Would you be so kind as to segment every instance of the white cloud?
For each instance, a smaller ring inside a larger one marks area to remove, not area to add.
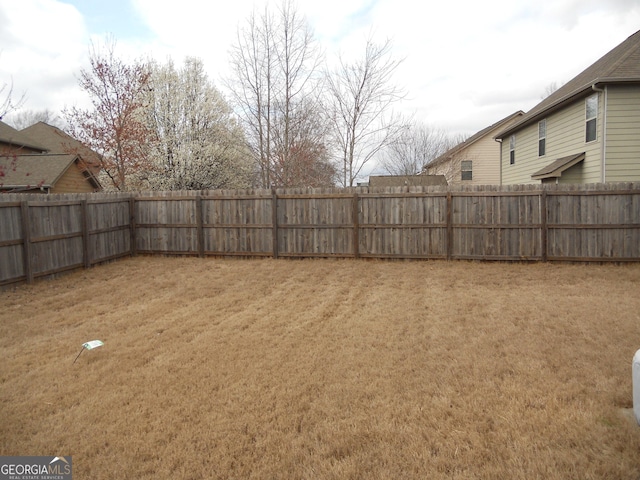
[[[375,17],[381,26],[380,31],[393,38],[397,52],[407,58],[398,77],[408,84],[410,102],[427,121],[455,130],[464,125],[473,126],[467,133],[473,133],[519,109],[528,110],[538,102],[545,86],[554,81],[559,84],[569,80],[635,31],[640,19],[640,7],[631,8],[622,1],[611,3],[583,1],[537,2],[514,2],[510,0],[499,0],[487,2],[440,2],[436,5],[399,0],[393,2],[381,1]]]
[[[412,0],[297,0],[297,11],[306,16],[328,56],[333,59],[339,50],[348,56],[360,55],[367,36],[373,34],[380,41],[390,37],[394,46],[394,55],[404,59],[395,80],[409,92],[403,108],[425,122],[457,132],[473,133],[517,110],[528,110],[538,102],[547,84],[566,82],[638,29],[640,24],[640,6],[636,0],[559,0],[552,2],[500,0],[476,1],[417,2]],[[86,23],[77,9],[58,0],[0,0],[0,49],[0,82],[13,78],[17,90],[28,90],[29,108],[59,109],[82,98],[75,77],[86,60],[89,40],[100,41],[102,32],[110,30],[106,24],[100,31],[87,31]],[[228,74],[228,52],[235,39],[237,28],[244,24],[254,8],[261,14],[268,0],[234,0],[222,6],[216,2],[152,0],[129,0],[140,21],[149,28],[144,32],[133,32],[118,41],[117,51],[129,59],[150,55],[163,62],[170,55],[177,64],[187,55],[201,57],[213,81],[221,86],[220,77]],[[281,4],[279,0],[269,3],[273,10]]]
[[[5,84],[13,83],[15,97],[25,93],[27,100],[24,108],[36,110],[47,108],[59,110],[79,96],[74,75],[80,68],[86,54],[87,42],[87,34],[82,17],[74,7],[54,0],[23,0],[16,2],[1,0],[0,5],[0,16],[2,23],[0,38],[2,45],[0,52],[0,83]]]
[[[169,55],[179,64],[186,56],[194,56],[202,59],[213,78],[227,73],[228,51],[235,37],[238,24],[251,13],[254,2],[250,0],[236,0],[225,3],[224,7],[212,2],[203,2],[199,0],[182,0],[178,9],[174,1],[140,0],[133,0],[134,6],[149,28],[156,36],[153,47],[147,53],[162,61]]]

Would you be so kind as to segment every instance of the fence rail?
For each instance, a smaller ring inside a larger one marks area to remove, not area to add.
[[[0,196],[0,286],[26,281],[135,254],[297,257],[399,258],[420,259],[474,259],[508,261],[640,261],[640,183],[568,186],[463,187],[356,188],[337,190],[309,189],[98,194],[42,195],[7,194]]]

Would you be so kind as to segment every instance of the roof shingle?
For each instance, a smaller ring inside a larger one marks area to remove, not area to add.
[[[1,121],[0,122],[0,143],[4,143],[18,147],[24,147],[42,152],[47,151],[46,147],[36,142],[29,136],[15,129],[9,125]]]
[[[2,177],[0,177],[0,187],[7,188],[43,187],[47,188],[51,188],[77,158],[77,155],[65,154],[38,154],[36,155],[0,156],[0,172],[2,172]]]

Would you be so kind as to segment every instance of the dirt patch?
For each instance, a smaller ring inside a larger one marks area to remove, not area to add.
[[[238,260],[137,257],[0,294],[0,455],[72,455],[77,478],[338,478],[510,478],[514,479],[633,478],[640,476],[640,430],[619,413],[631,400],[631,358],[640,345],[640,266],[358,261],[350,260]],[[83,342],[102,339],[105,346],[84,353],[72,364]]]

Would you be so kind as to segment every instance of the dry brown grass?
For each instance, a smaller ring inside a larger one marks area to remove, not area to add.
[[[631,358],[640,345],[640,265],[602,266],[324,260],[231,260],[180,258],[133,258],[0,294],[0,455],[73,455],[75,479],[159,478],[354,479],[426,478],[435,479],[640,479],[640,429],[620,412],[631,407]],[[84,353],[72,364],[84,341],[102,339],[105,347]]]

